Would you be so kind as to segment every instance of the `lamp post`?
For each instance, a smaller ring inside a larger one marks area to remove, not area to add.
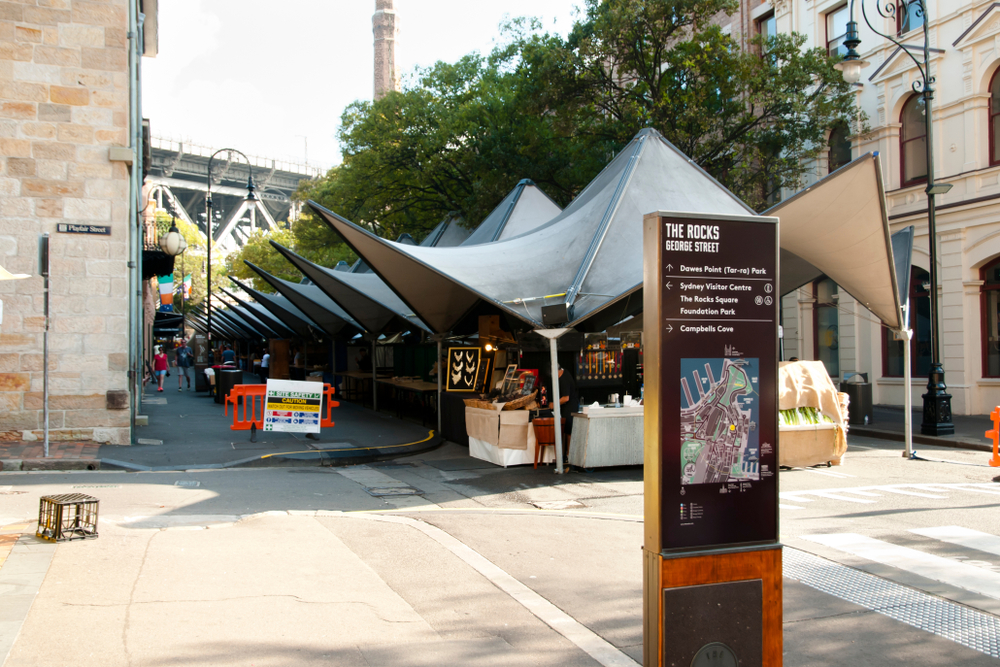
[[[862,16],[869,29],[899,47],[917,66],[920,76],[912,85],[913,91],[921,96],[924,103],[927,183],[925,190],[928,202],[928,225],[930,269],[931,367],[928,375],[927,392],[923,396],[923,416],[920,433],[927,435],[949,435],[954,433],[951,409],[951,395],[947,393],[944,370],[940,359],[936,217],[935,196],[947,193],[951,188],[951,184],[934,184],[932,103],[935,79],[930,73],[929,25],[925,0],[899,0],[889,3],[876,1],[877,14],[883,19],[893,19],[898,26],[897,13],[907,20],[911,17],[923,18],[923,39],[922,58],[918,59],[910,50],[891,35],[881,32],[873,26],[862,0],[861,4]],[[862,70],[869,63],[861,58],[855,48],[861,43],[854,18],[854,0],[851,0],[846,35],[844,45],[849,49],[842,62],[836,65],[847,83],[858,83]],[[911,391],[908,385],[904,391]]]
[[[213,203],[211,190],[212,184],[212,168],[215,157],[221,153],[230,153],[230,161],[233,153],[239,155],[247,162],[249,174],[247,184],[247,194],[244,200],[255,206],[258,200],[255,191],[251,162],[247,156],[238,150],[228,148],[224,148],[213,153],[208,162],[207,173],[206,218],[207,252],[206,310],[207,318],[207,337],[210,355],[211,353],[211,323],[212,316],[211,301],[211,276],[212,272],[211,257],[213,241],[212,232],[212,213]]]

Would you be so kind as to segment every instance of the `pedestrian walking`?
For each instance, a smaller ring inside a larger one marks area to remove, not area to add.
[[[191,388],[191,380],[193,364],[193,352],[187,344],[186,340],[182,338],[179,345],[175,351],[175,357],[174,364],[178,371],[178,391],[182,391],[185,378],[187,382],[187,387],[190,392]]]
[[[268,379],[270,354],[265,350],[261,360],[260,370],[261,368],[260,377],[261,381],[265,383]]]
[[[164,392],[163,386],[164,380],[169,368],[168,358],[161,346],[154,346],[154,371],[157,381],[158,387],[157,392]]]

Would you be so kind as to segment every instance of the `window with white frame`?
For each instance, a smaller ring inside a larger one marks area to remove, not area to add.
[[[845,55],[848,49],[843,43],[846,38],[847,28],[847,24],[849,20],[849,10],[847,5],[845,4],[826,13],[826,48],[830,56]]]

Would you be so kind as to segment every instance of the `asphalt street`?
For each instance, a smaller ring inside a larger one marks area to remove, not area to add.
[[[551,467],[502,469],[469,458],[461,447],[450,445],[406,459],[364,466],[145,472],[0,473],[0,530],[31,532],[40,495],[83,492],[101,499],[100,538],[51,545],[24,534],[0,566],[0,661],[4,666],[49,665],[631,665],[642,662],[641,609],[642,469],[624,468],[554,475]],[[781,471],[781,537],[784,549],[784,641],[786,665],[1000,665],[1000,485],[985,453],[925,447],[918,450],[927,460],[904,460],[896,443],[854,437],[844,466]]]

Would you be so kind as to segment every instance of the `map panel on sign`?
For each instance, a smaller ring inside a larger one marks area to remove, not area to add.
[[[680,421],[681,429],[681,485],[755,481],[760,480],[758,423],[759,419],[759,364],[757,358],[717,358],[713,359],[681,359],[681,385],[682,395]]]

